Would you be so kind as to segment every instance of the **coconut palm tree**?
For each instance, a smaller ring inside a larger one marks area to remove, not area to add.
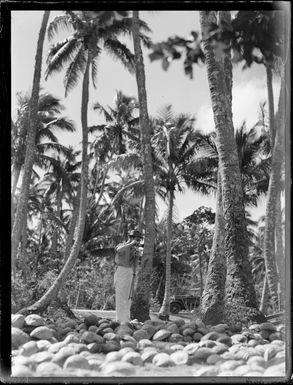
[[[67,155],[63,158],[57,155],[56,159],[51,156],[49,169],[43,177],[41,183],[44,185],[49,185],[45,195],[54,200],[55,208],[54,216],[62,221],[61,213],[63,212],[62,207],[62,201],[65,199],[72,204],[74,193],[75,195],[75,190],[80,178],[80,174],[78,170],[80,166],[80,162],[75,160],[78,154],[79,156],[80,151],[76,151],[70,146]],[[54,224],[53,230],[51,251],[52,255],[57,255],[58,235],[61,230],[58,225]]]
[[[163,198],[168,200],[167,237],[166,262],[166,275],[164,300],[160,312],[160,318],[168,318],[170,310],[170,288],[171,266],[171,250],[173,211],[176,190],[183,191],[183,184],[202,192],[207,193],[216,186],[201,180],[199,176],[198,164],[193,160],[197,144],[195,139],[196,135],[193,129],[194,119],[187,115],[181,114],[175,116],[170,105],[168,106],[160,112],[154,130],[152,141],[154,152],[154,156],[156,160],[154,164],[157,182],[164,190]]]
[[[200,19],[206,64],[217,138],[217,146],[219,157],[219,167],[222,186],[223,208],[225,223],[225,252],[227,267],[225,290],[225,312],[223,319],[230,324],[244,320],[264,320],[264,316],[257,308],[257,302],[253,282],[251,270],[248,259],[247,234],[245,223],[245,217],[241,176],[232,120],[231,95],[232,73],[228,69],[227,64],[231,63],[231,59],[222,53],[216,55],[210,40],[209,33],[213,26],[217,25],[216,13],[212,11],[200,11]],[[229,23],[229,11],[224,14]]]
[[[34,160],[35,148],[35,140],[37,129],[38,103],[39,99],[40,83],[42,66],[43,46],[48,21],[50,13],[50,11],[45,11],[43,17],[38,39],[36,52],[34,74],[33,81],[32,94],[30,102],[29,127],[27,135],[24,168],[23,176],[20,194],[12,230],[12,242],[11,259],[13,276],[15,279],[15,262],[21,236],[22,224],[22,219],[27,205],[31,175]]]
[[[155,241],[155,200],[154,177],[152,165],[151,140],[150,126],[149,121],[147,102],[145,72],[143,56],[141,45],[141,36],[139,31],[139,27],[141,22],[139,18],[139,11],[133,11],[132,18],[132,33],[135,56],[135,70],[138,93],[139,109],[140,137],[143,163],[143,175],[145,194],[145,205],[144,209],[145,221],[145,234],[141,273],[138,278],[138,288],[136,292],[131,313],[133,317],[143,321],[150,318],[149,311],[150,289],[150,281]]]
[[[67,150],[64,146],[60,145],[57,138],[54,133],[55,130],[74,132],[75,128],[72,122],[65,117],[59,116],[64,108],[59,99],[49,94],[44,94],[44,93],[40,95],[38,105],[37,128],[35,143],[36,148],[35,155],[34,164],[40,167],[44,167],[44,160],[43,155],[47,153],[51,150],[57,152],[66,154]],[[29,125],[29,106],[30,96],[18,94],[18,104],[17,117],[14,125],[15,129],[12,136],[13,140],[12,157],[12,180],[12,204],[15,197],[16,189],[24,163],[24,156],[26,148],[26,136]],[[14,217],[13,203],[12,206],[12,224]],[[50,158],[46,158],[46,164]],[[50,142],[43,142],[47,139]]]
[[[88,111],[89,89],[90,73],[94,86],[96,85],[97,69],[97,61],[103,49],[118,59],[128,70],[133,71],[134,56],[125,45],[118,40],[118,35],[131,33],[131,19],[127,18],[120,20],[116,19],[118,13],[115,11],[108,12],[66,11],[64,15],[56,17],[50,24],[48,28],[48,36],[51,40],[59,30],[63,27],[67,28],[72,33],[69,37],[51,47],[47,61],[48,66],[46,73],[47,77],[52,74],[61,70],[67,62],[68,66],[64,77],[65,95],[77,84],[80,75],[83,75],[82,88],[81,117],[82,129],[82,150],[80,203],[78,209],[79,211],[74,242],[72,246],[70,254],[60,273],[51,287],[38,301],[27,309],[21,309],[26,312],[31,310],[38,311],[44,310],[56,296],[58,292],[63,285],[67,276],[74,265],[79,252],[82,241],[85,223],[87,204],[88,166],[88,121],[87,117]],[[139,27],[148,30],[148,28],[145,23],[141,22]]]

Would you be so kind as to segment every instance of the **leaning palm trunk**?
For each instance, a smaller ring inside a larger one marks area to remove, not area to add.
[[[13,227],[15,212],[15,208],[14,204],[16,200],[16,196],[15,195],[18,182],[21,171],[21,166],[16,164],[15,164],[13,168],[12,175],[13,176],[12,181],[11,203],[11,224]]]
[[[73,207],[73,211],[69,227],[68,234],[66,241],[65,249],[64,254],[64,263],[68,260],[74,239],[74,233],[76,228],[77,231],[76,224],[78,219],[79,209],[80,200],[81,188],[81,183],[79,183],[77,190],[77,194],[75,198],[74,199]]]
[[[174,193],[172,190],[168,193],[170,194],[169,199],[168,217],[167,222],[167,236],[166,265],[165,286],[164,297],[162,306],[159,312],[160,317],[168,319],[170,312],[170,298],[171,276],[171,251],[172,229],[173,206],[174,202]]]
[[[138,279],[137,287],[132,306],[131,313],[131,317],[144,321],[150,318],[149,310],[150,306],[151,290],[151,277],[153,256],[154,252],[155,236],[155,195],[153,173],[150,130],[147,103],[147,99],[145,83],[145,74],[143,58],[139,34],[139,11],[133,11],[133,26],[132,30],[135,56],[135,61],[136,77],[138,92],[139,107],[140,133],[141,147],[143,162],[143,172],[145,195],[145,206],[144,210],[145,226],[145,233],[144,246],[140,272]]]
[[[272,158],[272,164],[269,184],[266,211],[265,231],[264,238],[264,255],[266,272],[269,288],[272,298],[274,310],[278,309],[278,285],[279,279],[277,271],[275,256],[274,252],[275,250],[275,231],[276,205],[280,182],[281,184],[281,172],[284,155],[283,153],[284,149],[284,144],[283,140],[284,134],[284,128],[285,100],[284,96],[285,90],[285,79],[282,75],[277,117],[277,121]]]
[[[267,278],[268,277],[264,276],[264,280],[263,285],[261,299],[260,306],[260,310],[263,314],[267,314],[268,303],[269,297],[269,291]]]
[[[227,267],[224,304],[225,308],[224,321],[229,324],[252,321],[265,321],[264,316],[258,309],[251,268],[248,258],[248,247],[243,198],[243,191],[237,151],[234,135],[232,116],[231,98],[227,84],[224,66],[225,55],[216,56],[207,37],[211,26],[216,23],[216,15],[214,11],[200,11],[201,26],[204,40],[204,49],[206,60],[206,65],[216,131],[217,135],[217,148],[219,156],[219,168],[221,176],[225,225],[225,252]],[[228,82],[232,82],[231,76]]]
[[[75,235],[76,235],[69,257],[67,260],[60,273],[48,291],[35,303],[29,307],[19,311],[23,314],[33,312],[40,313],[46,309],[53,300],[57,297],[58,293],[62,288],[65,281],[76,261],[82,241],[85,224],[87,201],[88,168],[88,156],[87,152],[88,142],[88,135],[87,114],[89,94],[89,69],[91,60],[90,59],[90,52],[88,52],[88,58],[83,80],[82,91],[82,105],[81,110],[82,132],[82,155],[81,178],[81,201],[80,201],[78,218],[77,227]]]
[[[60,230],[58,229],[58,225],[54,224],[53,225],[53,231],[52,240],[51,253],[54,258],[56,258],[58,249],[58,235]],[[60,219],[61,215],[62,197],[62,192],[61,185],[57,192],[56,212],[55,213],[56,218]]]
[[[45,11],[43,17],[38,39],[36,56],[31,100],[30,101],[29,126],[27,136],[24,170],[20,194],[19,196],[15,218],[12,230],[12,246],[11,255],[12,273],[14,279],[16,274],[15,267],[15,263],[20,241],[22,228],[21,227],[23,214],[28,201],[30,183],[35,151],[35,142],[37,126],[38,109],[38,105],[40,85],[42,62],[43,46],[47,24],[48,22],[50,11]]]
[[[285,259],[283,241],[282,217],[281,202],[281,191],[278,191],[277,199],[276,204],[276,208],[275,231],[275,253],[278,272],[279,278],[279,286],[278,290],[279,294],[279,311],[285,310],[284,309],[285,285]]]
[[[204,290],[201,301],[201,311],[204,323],[212,325],[218,323],[223,319],[224,296],[226,273],[225,248],[224,246],[225,242],[225,223],[223,214],[222,199],[222,188],[220,174],[218,171],[217,196],[215,226],[214,231],[213,244],[208,266],[208,270]]]

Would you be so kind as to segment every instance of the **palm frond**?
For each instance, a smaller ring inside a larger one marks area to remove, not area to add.
[[[70,120],[66,118],[58,118],[50,122],[46,125],[46,128],[55,129],[59,129],[63,131],[74,132],[76,131],[76,129],[73,121]]]
[[[135,73],[135,67],[134,54],[123,44],[118,40],[113,38],[108,38],[108,39],[104,41],[104,47],[107,52],[115,59],[119,60],[130,73]]]
[[[137,153],[127,153],[129,154],[124,154],[116,155],[115,159],[114,159],[107,163],[107,167],[118,171],[123,170],[129,170],[130,167],[136,168],[140,168],[142,167],[142,163],[141,159]]]
[[[62,29],[65,30],[69,30],[69,32],[72,28],[72,24],[70,21],[69,17],[66,15],[62,15],[60,16],[56,16],[52,22],[50,23],[48,27],[47,34],[49,41],[53,39],[55,35],[57,35]]]
[[[45,74],[45,79],[47,79],[49,75],[53,74],[54,72],[58,72],[63,68],[65,64],[73,60],[76,53],[79,49],[82,43],[73,36],[72,37],[65,39],[65,41],[61,43],[57,43],[54,47],[53,45],[49,51],[47,62],[47,68]]]
[[[41,94],[39,99],[38,106],[38,111],[40,112],[44,112],[52,114],[57,114],[62,113],[60,112],[66,108],[61,104],[60,99],[48,93],[44,94]]]
[[[108,122],[113,122],[114,120],[114,118],[111,113],[109,113],[99,102],[95,102],[97,103],[94,103],[93,108],[94,110],[98,110],[99,113],[103,113],[104,117],[107,123]]]
[[[65,96],[67,96],[68,92],[73,89],[76,85],[79,79],[79,77],[84,71],[86,66],[86,62],[87,60],[85,50],[83,45],[81,45],[78,51],[69,66],[66,72],[64,79],[65,92]]]
[[[98,65],[97,60],[98,62],[98,56],[95,56],[91,63],[91,73],[92,83],[94,87],[95,89],[97,85],[98,71]]]

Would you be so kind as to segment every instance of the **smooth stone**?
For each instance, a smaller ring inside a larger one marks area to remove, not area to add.
[[[219,337],[216,341],[224,344],[228,346],[229,347],[231,347],[233,342],[232,341],[231,337],[226,335],[223,335]]]
[[[63,340],[65,344],[72,343],[72,342],[74,343],[78,343],[80,339],[79,338],[77,334],[70,334],[66,336],[64,340]]]
[[[122,355],[120,351],[114,351],[107,353],[105,358],[105,362],[119,361],[122,357]]]
[[[212,349],[210,348],[203,347],[199,347],[192,355],[192,358],[193,362],[199,361],[203,361],[207,359],[210,355],[214,353]]]
[[[212,331],[214,331],[218,333],[223,333],[228,329],[229,329],[228,325],[226,324],[218,324],[213,326],[209,329]]]
[[[199,342],[199,346],[202,347],[206,347],[211,348],[215,346],[217,346],[216,341],[210,340],[203,340]]]
[[[158,353],[153,357],[152,362],[155,366],[163,367],[167,367],[175,365],[174,364],[174,363],[170,356],[166,353]]]
[[[28,357],[20,355],[19,356],[13,357],[12,358],[12,365],[20,365],[30,367],[34,365],[34,361],[30,358],[32,357]]]
[[[146,331],[148,335],[147,339],[151,339],[156,332],[156,328],[152,325],[143,325],[141,329],[142,330]]]
[[[118,327],[115,331],[116,335],[120,337],[122,337],[126,335],[133,335],[133,330],[127,326],[126,325],[122,325]],[[138,330],[137,332],[139,332]]]
[[[37,327],[46,325],[44,320],[40,315],[36,314],[31,314],[25,317],[25,324],[28,326],[32,326]]]
[[[80,352],[88,350],[88,348],[86,344],[80,343],[76,343],[72,342],[67,345],[69,348],[73,348],[75,352],[75,354],[79,354]]]
[[[212,348],[213,352],[217,354],[221,354],[229,350],[229,347],[226,345],[217,341],[216,340],[217,344],[213,347]]]
[[[167,330],[171,332],[173,335],[173,333],[177,334],[179,333],[179,329],[177,325],[174,323],[169,325],[168,325],[166,329]]]
[[[211,354],[208,358],[207,356],[207,361],[206,359],[207,364],[212,365],[216,364],[218,362],[223,360],[221,356],[218,354]]]
[[[88,362],[90,366],[90,370],[92,370],[99,371],[101,369],[103,362],[103,360],[93,359],[88,359]]]
[[[239,334],[235,334],[230,337],[230,338],[232,342],[232,344],[242,343],[246,343],[247,341],[247,337],[243,336],[245,335]]]
[[[77,328],[78,331],[83,330],[87,330],[88,328],[86,324],[85,323],[81,323]]]
[[[243,360],[228,360],[219,364],[221,372],[222,371],[227,371],[233,370],[238,366],[243,364],[246,362]]]
[[[275,377],[284,376],[285,376],[285,363],[281,363],[283,364],[274,365],[268,368],[263,372],[263,376]]]
[[[55,363],[46,361],[39,364],[36,369],[36,373],[40,376],[42,377],[46,377],[59,376],[62,372],[62,368],[61,370],[60,366]]]
[[[50,341],[46,340],[39,340],[38,339],[37,344],[39,351],[46,350],[48,350],[52,344]]]
[[[189,356],[187,352],[182,350],[178,350],[176,351],[170,355],[170,357],[174,362],[177,365],[184,365],[188,364],[189,358]]]
[[[197,332],[201,334],[203,336],[207,334],[208,332],[208,330],[206,328],[202,327],[198,327],[198,328]],[[215,333],[214,331],[213,333]]]
[[[264,340],[268,340],[269,336],[270,336],[271,332],[272,331],[264,329],[259,332],[261,333],[259,333]]]
[[[48,328],[49,327],[43,326],[38,326],[40,327],[36,327],[30,334],[30,335],[32,338],[36,338],[40,340],[42,339],[46,339],[48,340],[53,337],[53,330]]]
[[[101,352],[102,348],[102,345],[95,342],[89,344],[88,343],[87,348],[90,353],[97,353]]]
[[[107,341],[111,341],[116,340],[118,343],[120,340],[120,339],[115,333],[109,332],[110,333],[105,333],[103,336],[104,340]]]
[[[12,348],[16,349],[30,340],[29,336],[24,332],[20,329],[15,327],[12,327],[11,334],[11,338]]]
[[[283,347],[285,346],[285,344],[283,340],[273,339],[275,340],[271,341],[271,345],[275,345]]]
[[[51,361],[61,366],[63,366],[64,363],[69,356],[73,356],[75,353],[74,349],[64,346],[66,347],[62,347],[55,355]]]
[[[272,345],[268,347],[264,352],[264,356],[263,356],[265,361],[267,362],[273,358],[277,353],[279,350],[277,346],[274,346]]]
[[[120,341],[120,347],[123,348],[129,347],[135,349],[137,344],[136,342],[134,343],[130,341]]]
[[[14,327],[21,329],[22,329],[25,323],[25,319],[24,315],[20,314],[12,314],[11,317],[11,326]]]
[[[99,344],[103,343],[103,337],[102,337],[95,333],[87,331],[84,331],[80,338],[80,342],[87,344],[94,343],[92,342],[101,343]]]
[[[36,341],[29,341],[27,342],[21,346],[21,354],[25,356],[31,356],[33,354],[37,353],[39,350]]]
[[[261,330],[276,331],[277,331],[277,330],[276,326],[269,322],[264,322],[266,323],[262,323],[259,325],[260,329]]]
[[[189,344],[182,349],[187,352],[190,355],[194,354],[200,347],[199,343],[193,343]]]
[[[162,330],[157,331],[152,338],[154,342],[155,341],[163,341],[167,339],[168,339],[168,338],[172,333],[168,330],[164,329],[160,329]]]
[[[125,376],[129,376],[134,374],[135,372],[135,366],[127,362],[115,361],[107,363],[102,369],[102,374],[104,375],[121,376],[121,375]]]
[[[188,327],[189,328],[185,328],[182,332],[182,335],[185,336],[192,336],[195,332],[196,331],[192,328]]]
[[[99,329],[98,326],[94,325],[92,325],[88,327],[88,331],[96,333],[98,330]]]
[[[90,368],[90,366],[86,358],[83,357],[77,354],[67,358],[63,366],[65,369],[68,368],[73,368],[89,370]]]
[[[31,358],[33,361],[39,364],[43,362],[50,361],[53,359],[54,355],[54,354],[47,351],[41,351],[43,352],[39,352],[32,355]]]
[[[153,358],[157,353],[157,351],[155,350],[147,350],[149,351],[145,351],[141,354],[141,358],[144,363],[151,363],[153,359]]]
[[[205,376],[212,377],[217,376],[219,370],[217,367],[205,366],[201,366],[201,367],[194,369],[193,370],[193,375],[198,377]]]
[[[118,351],[120,349],[120,345],[114,342],[115,341],[112,341],[108,342],[104,344],[102,344],[102,346],[101,350],[103,353],[107,353],[115,351]]]
[[[214,331],[210,332],[209,332],[202,336],[201,341],[212,340],[217,340],[220,336],[220,334]]]
[[[172,333],[169,338],[169,341],[172,342],[177,342],[181,340],[182,340],[182,335],[178,333]]]
[[[108,327],[106,327],[106,328],[102,330],[102,335],[104,336],[106,334],[110,333],[114,333],[114,330],[112,328]]]
[[[133,352],[136,351],[132,348],[130,347],[127,347],[120,349],[119,352],[121,355],[121,357],[125,355],[125,354],[129,352]]]
[[[183,336],[183,341],[188,342],[186,343],[190,343],[194,340],[193,339],[191,335],[185,335],[187,336]]]
[[[195,332],[192,337],[194,342],[199,342],[203,336],[204,335],[198,332]]]
[[[176,345],[171,345],[169,349],[170,349],[171,352],[174,352],[179,350],[183,350],[184,348],[183,346],[179,344],[174,344]]]
[[[63,325],[64,328],[69,328],[73,329],[77,328],[78,324],[77,321],[69,319],[69,320],[66,321]]]
[[[120,342],[124,341],[127,342],[125,341],[131,342],[135,344],[137,344],[137,340],[132,336],[130,335],[126,335],[122,337],[120,341]]]
[[[279,340],[278,341],[282,340],[283,336],[281,332],[274,332],[270,334],[268,338],[271,342],[275,340]]]
[[[48,351],[55,354],[55,353],[59,352],[60,349],[66,345],[67,344],[63,341],[59,342],[52,344],[48,347]]]
[[[91,314],[87,316],[84,319],[84,323],[86,326],[90,326],[94,325],[95,326],[99,326],[99,322],[101,321],[101,318],[96,316],[97,315]]]
[[[13,365],[11,369],[11,375],[14,377],[33,377],[34,374],[32,370],[31,370],[26,366],[18,364],[19,365]]]
[[[122,357],[121,361],[124,362],[128,362],[136,366],[141,366],[143,365],[143,361],[139,353],[135,352],[128,352]]]
[[[139,350],[140,348],[140,350],[148,346],[152,346],[152,342],[148,339],[143,339],[139,341],[138,340],[137,346]]]
[[[237,366],[234,371],[235,376],[242,376],[247,373],[248,373],[252,370],[251,369],[249,365],[239,365],[241,366]]]

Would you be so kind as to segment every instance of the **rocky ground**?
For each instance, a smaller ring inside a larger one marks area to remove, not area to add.
[[[270,377],[285,377],[285,329],[283,323],[276,326],[269,322],[252,325],[248,328],[235,327],[230,329],[226,324],[219,324],[212,327],[204,324],[199,320],[193,321],[176,317],[168,321],[162,321],[154,317],[144,323],[133,322],[126,325],[121,325],[112,319],[90,314],[84,315],[78,320],[67,319],[53,322],[36,314],[25,316],[16,313],[12,318],[12,376],[17,377],[101,377],[116,376],[120,377],[131,376],[177,376],[182,377],[199,376]]]

